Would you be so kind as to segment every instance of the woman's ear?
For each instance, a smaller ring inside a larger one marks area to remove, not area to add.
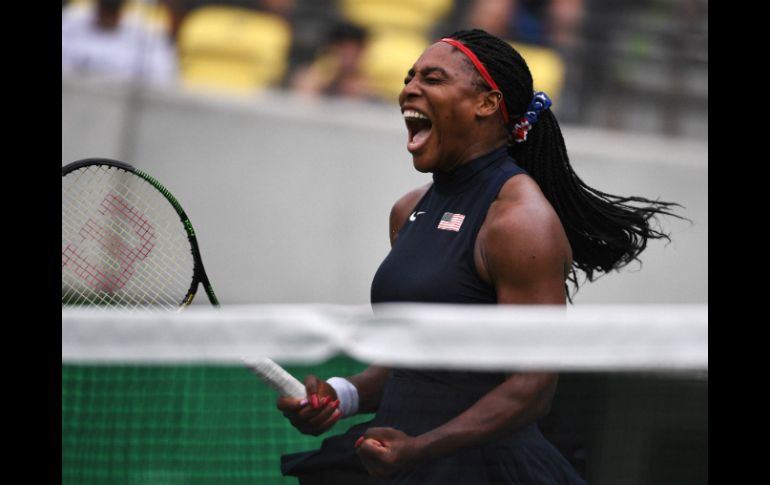
[[[494,115],[500,108],[500,104],[503,98],[502,93],[498,90],[492,90],[490,91],[486,91],[480,94],[479,102],[477,106],[476,115],[483,118]]]

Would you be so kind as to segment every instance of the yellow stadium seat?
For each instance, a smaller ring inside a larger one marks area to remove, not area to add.
[[[429,33],[429,29],[437,22],[450,13],[454,5],[454,0],[341,0],[340,6],[344,16],[350,21],[373,30],[393,28],[407,29],[425,34]]]
[[[278,85],[286,73],[291,42],[291,27],[285,19],[277,15],[231,6],[205,6],[193,10],[182,20],[177,40],[181,76],[185,86],[239,92],[247,92]]]
[[[385,100],[395,102],[404,85],[403,81],[408,71],[430,44],[426,37],[418,34],[395,31],[373,32],[368,41],[362,62],[362,71],[374,91]]]
[[[549,48],[518,43],[508,41],[522,56],[526,60],[533,78],[534,90],[546,92],[551,99],[555,101],[560,94],[563,87],[565,75],[565,67],[562,59],[557,52]]]

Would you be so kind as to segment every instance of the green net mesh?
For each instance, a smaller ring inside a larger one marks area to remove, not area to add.
[[[296,483],[296,479],[282,477],[280,473],[280,455],[315,448],[326,435],[311,438],[296,431],[275,407],[276,394],[244,367],[200,365],[79,365],[62,364],[62,484],[82,485],[93,484],[277,484]],[[306,367],[286,366],[287,371],[300,378],[312,372],[322,378],[359,372],[365,365],[345,357],[337,357],[319,366]],[[372,415],[362,415],[341,421],[328,434],[341,431],[356,423],[370,419]]]

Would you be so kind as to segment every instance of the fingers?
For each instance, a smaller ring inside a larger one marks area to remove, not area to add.
[[[315,436],[322,434],[329,429],[342,417],[342,413],[334,406],[330,405],[326,405],[318,410],[314,410],[308,406],[307,408],[299,413],[295,419],[290,418],[292,422],[301,432]]]
[[[332,410],[331,414],[328,418],[318,425],[318,428],[322,430],[321,432],[325,431],[332,427],[342,416],[341,411],[335,407],[336,408]]]
[[[323,398],[328,396],[330,398],[327,403],[337,400],[336,392],[326,381],[319,379],[317,376],[309,375],[304,378],[304,382],[308,399],[310,404],[313,409],[320,409],[326,404],[322,403]]]
[[[386,445],[379,441],[375,439],[371,438],[364,438],[361,442],[358,447],[359,454],[366,454],[370,456],[380,454],[386,452]]]
[[[362,463],[370,475],[378,477],[383,477],[387,476],[393,471],[387,461],[388,455],[386,447],[383,443],[373,438],[367,437],[366,434],[358,438],[355,444],[356,451]]]
[[[279,410],[285,413],[292,412],[298,412],[308,404],[308,400],[306,398],[300,399],[282,396],[276,400],[276,405]]]
[[[318,390],[319,379],[314,375],[309,375],[304,378],[304,382],[306,390],[306,394],[309,398],[310,402],[314,409],[318,409],[319,405]]]
[[[338,408],[340,403],[333,388],[324,381],[313,375],[309,375],[304,378],[304,382],[307,394],[305,398],[301,399],[286,397],[279,397],[276,402],[276,406],[291,423],[296,428],[302,433],[316,436],[328,430],[343,416]]]
[[[367,429],[363,436],[367,439],[371,439],[378,442],[381,445],[386,442],[397,438],[404,433],[393,428],[385,427],[373,427]]]
[[[317,400],[317,407],[312,406],[314,405],[307,406],[298,412],[298,416],[307,422],[311,425],[316,426],[322,423],[331,416],[340,403],[330,402],[330,397],[325,397]]]
[[[412,443],[413,438],[401,431],[393,428],[369,428],[355,443],[356,451],[364,466],[371,475],[381,477],[388,476],[399,470],[407,467],[419,459],[419,455],[415,453],[415,449]]]
[[[338,408],[339,404],[338,400],[332,401],[328,396],[317,400],[318,407],[314,409],[309,399],[305,401],[305,405],[301,406],[296,402],[288,402],[284,401],[279,403],[279,409],[283,408],[283,414],[291,423],[296,428],[302,433],[316,436],[326,431],[330,428],[342,417],[342,413]]]
[[[372,436],[372,430],[376,430],[379,428],[370,428],[363,435],[359,437],[354,446],[358,449],[363,448],[364,451],[376,449],[378,451],[386,447],[383,442]]]
[[[405,433],[392,428],[368,428],[365,433],[359,437],[354,446],[361,457],[367,455],[371,456],[383,453],[387,451],[392,451],[399,447],[399,443],[405,438],[409,438]]]

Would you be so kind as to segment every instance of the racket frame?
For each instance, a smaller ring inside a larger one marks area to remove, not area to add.
[[[202,284],[211,304],[216,307],[221,306],[211,285],[203,264],[197,239],[194,229],[188,217],[178,201],[168,190],[165,186],[156,179],[144,171],[140,170],[125,162],[104,158],[87,158],[72,162],[62,167],[62,177],[82,168],[101,165],[115,168],[135,175],[147,182],[162,194],[175,210],[186,232],[194,262],[193,275],[192,281],[187,293],[180,304],[181,309],[191,304],[197,292],[198,285]]]

